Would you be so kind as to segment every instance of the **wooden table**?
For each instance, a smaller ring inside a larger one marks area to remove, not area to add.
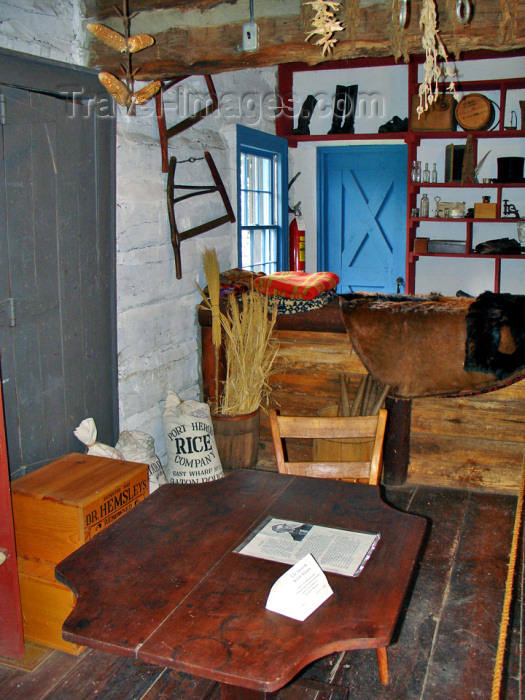
[[[383,503],[378,487],[241,469],[218,481],[190,486],[169,485],[162,487],[55,567],[57,578],[75,591],[79,600],[64,624],[63,635],[66,640],[221,682],[223,698],[268,698],[311,662],[335,651],[386,647],[390,642],[422,541],[426,523],[423,518],[399,512]],[[326,574],[334,594],[303,623],[264,609],[271,585],[290,567],[286,565],[241,555],[233,551],[267,515],[332,527],[381,532],[381,539],[361,574],[355,578]]]

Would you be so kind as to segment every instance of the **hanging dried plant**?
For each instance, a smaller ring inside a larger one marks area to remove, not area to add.
[[[161,87],[161,81],[154,81],[150,83],[136,92],[131,93],[125,83],[111,74],[106,72],[101,72],[98,77],[100,82],[113,97],[119,105],[127,107],[130,112],[135,104],[140,105],[144,104],[148,101],[158,92]]]
[[[135,53],[151,46],[154,42],[154,38],[147,34],[136,34],[131,36],[126,40],[124,35],[104,25],[97,23],[89,23],[85,26],[91,33],[108,46],[118,51],[123,52],[127,49],[131,53]]]
[[[388,30],[393,55],[396,61],[400,58],[403,57],[405,63],[408,63],[409,59],[409,55],[406,37],[406,33],[403,26],[401,28],[399,19],[401,8],[401,0],[392,0],[392,6],[391,21]]]
[[[425,75],[419,89],[420,102],[417,108],[418,119],[424,111],[426,111],[439,96],[439,82],[443,75],[442,67],[438,63],[441,57],[447,65],[449,59],[437,27],[437,16],[435,0],[423,0],[420,18],[420,28],[422,32],[422,44],[426,57],[424,65]],[[459,101],[459,96],[456,91],[454,81],[450,81],[446,89],[453,93],[455,99]],[[452,79],[455,75],[446,64],[444,76]]]
[[[308,33],[304,41],[307,41],[314,36],[319,35],[320,37],[314,44],[322,47],[322,56],[330,55],[337,40],[334,36],[335,32],[342,31],[343,27],[340,21],[334,15],[341,9],[341,3],[330,0],[304,0],[305,4],[310,5],[315,12],[315,16],[312,20],[312,26],[315,28]]]

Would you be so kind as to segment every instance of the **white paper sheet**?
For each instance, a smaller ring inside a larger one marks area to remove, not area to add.
[[[311,554],[308,554],[293,566],[275,582],[271,589],[266,605],[267,609],[302,622],[327,600],[333,593],[325,575]]]

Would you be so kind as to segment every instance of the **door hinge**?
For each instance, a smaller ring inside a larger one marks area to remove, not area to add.
[[[16,327],[15,302],[14,298],[8,298],[0,301],[0,327]]]
[[[5,98],[4,94],[0,92],[0,123],[1,125],[5,125],[7,121],[6,118]]]

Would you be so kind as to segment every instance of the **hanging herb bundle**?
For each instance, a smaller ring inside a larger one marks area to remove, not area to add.
[[[439,64],[440,57],[448,64],[448,56],[437,27],[437,16],[435,0],[423,0],[420,18],[420,28],[422,32],[422,44],[426,57],[424,65],[425,75],[419,89],[420,102],[417,108],[418,119],[428,109],[439,96],[439,82],[443,74],[442,68]],[[450,81],[446,89],[453,93],[455,99],[459,100],[454,81]],[[454,75],[446,64],[445,71],[445,76],[453,79]]]
[[[315,12],[315,16],[312,20],[312,26],[315,28],[307,34],[305,41],[316,35],[321,36],[314,44],[322,47],[322,55],[331,54],[334,46],[337,42],[337,38],[334,37],[333,33],[344,30],[340,20],[335,17],[335,13],[339,11],[342,3],[331,0],[305,0],[305,4],[310,5]]]

